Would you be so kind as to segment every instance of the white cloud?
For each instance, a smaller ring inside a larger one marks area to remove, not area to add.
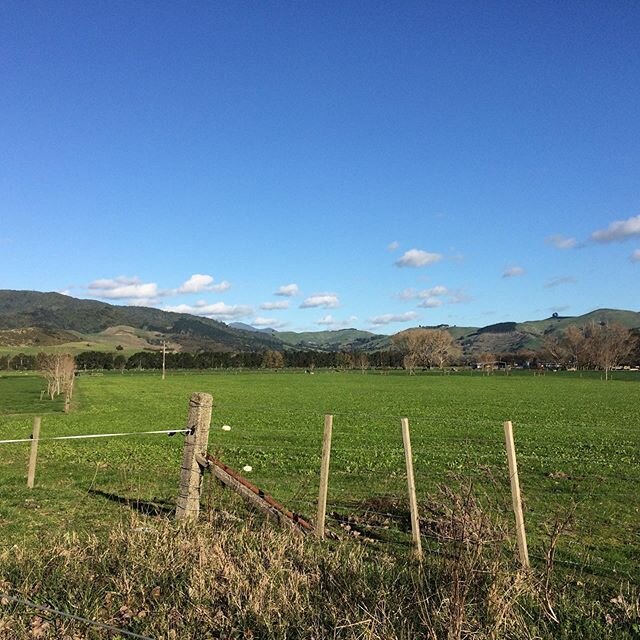
[[[114,279],[101,279],[93,281],[88,285],[88,289],[99,297],[107,299],[124,300],[137,300],[144,299],[145,302],[157,299],[162,293],[159,289],[157,283],[143,283],[136,277],[131,278],[129,277],[121,276]]]
[[[387,325],[393,323],[397,323],[410,322],[414,320],[418,317],[418,314],[414,312],[408,312],[401,314],[386,314],[379,316],[374,317],[369,320],[370,323],[375,326],[380,326]]]
[[[417,306],[424,308],[436,308],[442,306],[443,300],[439,298],[435,297],[427,297]]]
[[[274,294],[278,296],[283,296],[290,297],[299,295],[300,291],[297,284],[291,283],[293,284],[283,285],[279,287],[279,289]]]
[[[128,306],[147,307],[154,307],[158,305],[159,301],[157,298],[136,298],[134,299],[128,299],[125,304]]]
[[[549,280],[544,284],[544,288],[552,288],[564,284],[572,284],[577,282],[576,278],[569,276],[562,276],[560,277],[556,277]]]
[[[433,264],[441,260],[444,257],[438,253],[431,253],[417,249],[412,249],[405,252],[394,264],[399,267],[421,267]]]
[[[424,290],[420,291],[418,295],[421,298],[428,298],[446,295],[449,292],[446,286],[438,285],[431,288]]]
[[[470,302],[473,298],[465,290],[461,289],[460,290],[450,291],[448,295],[448,304],[460,304]]]
[[[289,308],[289,300],[283,300],[285,301],[267,302],[260,304],[260,309],[267,310],[281,310]]]
[[[257,316],[252,320],[250,324],[257,328],[271,328],[276,329],[281,328],[287,325],[285,321],[265,317]]]
[[[204,303],[200,301],[194,305],[182,304],[174,306],[165,306],[163,310],[172,312],[198,315],[222,321],[230,321],[249,316],[253,314],[253,307],[246,305],[229,305],[223,302],[219,302],[211,304]]]
[[[229,289],[231,285],[226,281],[214,285],[214,279],[212,276],[204,274],[194,274],[178,288],[175,293],[181,294],[190,293],[196,293],[204,291],[214,291],[221,292]]]
[[[630,237],[640,235],[640,214],[622,221],[615,221],[608,226],[607,229],[594,231],[591,235],[591,239],[596,242],[603,243],[607,243],[617,241],[622,241]]]
[[[640,262],[640,249],[636,249],[631,255],[630,258],[632,262]]]
[[[503,278],[508,278],[522,276],[525,272],[524,268],[517,266],[512,266],[514,267],[509,267],[505,269],[502,275]]]
[[[392,241],[388,246],[388,250],[391,251],[396,251],[399,247],[400,245],[398,241]]]
[[[331,330],[336,330],[346,328],[352,326],[354,322],[358,320],[357,316],[351,316],[344,320],[339,320],[335,319],[331,314],[327,314],[315,323],[317,324]]]
[[[419,307],[426,308],[435,308],[447,304],[457,304],[470,301],[471,297],[462,289],[456,290],[452,290],[445,286],[441,285],[437,285],[433,287],[419,291],[409,288],[400,292],[396,297],[402,300],[412,300],[417,298],[421,300]]]
[[[546,243],[558,249],[563,250],[574,248],[578,245],[576,238],[566,237],[559,234],[548,236],[545,240]]]
[[[306,298],[299,308],[314,308],[318,307],[329,308],[335,308],[340,305],[338,296],[332,293],[321,293],[319,294],[315,294]]]
[[[397,297],[401,300],[411,300],[417,297],[418,293],[415,289],[410,288],[406,288],[398,294],[397,293]]]

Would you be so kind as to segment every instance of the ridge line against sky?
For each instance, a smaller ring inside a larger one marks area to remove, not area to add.
[[[0,288],[60,291],[74,296],[188,312],[228,322],[299,331],[353,327],[389,333],[417,324],[476,326],[562,314],[579,315],[596,308],[640,309],[640,55],[640,5],[624,2],[458,3],[316,3],[135,4],[63,1],[54,4],[9,1],[0,6]]]

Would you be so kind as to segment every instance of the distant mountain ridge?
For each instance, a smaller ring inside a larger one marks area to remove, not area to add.
[[[259,329],[243,323],[227,324],[200,316],[163,311],[155,308],[113,305],[99,301],[78,299],[57,293],[26,291],[0,290],[0,348],[66,346],[73,352],[95,348],[104,350],[117,348],[158,350],[165,340],[171,349],[186,351],[262,351],[268,349],[286,349],[332,351],[348,350],[369,352],[391,348],[391,336],[350,328],[333,331],[305,332],[277,331],[273,329]],[[562,330],[571,324],[582,326],[592,323],[617,322],[630,329],[640,329],[640,312],[600,308],[585,315],[574,317],[553,316],[542,320],[522,322],[503,322],[478,328],[441,325],[428,328],[445,328],[457,339],[467,355],[483,352],[502,353],[539,348],[546,335]]]
[[[71,331],[86,335],[98,334],[112,327],[120,325],[157,333],[159,339],[167,338],[185,350],[198,349],[221,350],[252,350],[278,347],[280,343],[263,334],[255,334],[232,328],[221,322],[195,315],[169,312],[147,307],[123,306],[112,305],[98,301],[78,299],[57,293],[46,293],[27,291],[0,290],[0,329],[11,330],[37,327],[44,330]]]

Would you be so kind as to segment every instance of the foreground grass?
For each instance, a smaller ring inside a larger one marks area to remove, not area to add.
[[[0,553],[0,592],[11,597],[0,600],[0,637],[14,640],[104,638],[115,636],[83,622],[41,612],[12,598],[23,599],[152,638],[194,640],[220,638],[317,639],[332,638],[382,640],[422,638],[473,639],[523,638],[566,639],[637,638],[640,620],[638,593],[633,589],[591,592],[580,580],[555,582],[540,572],[519,573],[499,522],[481,511],[475,501],[447,491],[437,504],[442,514],[438,527],[443,545],[439,555],[428,555],[422,565],[398,556],[385,546],[365,546],[347,541],[325,544],[268,526],[236,505],[231,512],[221,509],[212,510],[201,524],[182,525],[160,517],[142,520],[136,517],[113,528],[107,537],[70,533],[58,535],[29,549],[15,546]]]
[[[173,374],[163,383],[157,375],[110,375],[78,378],[71,414],[54,411],[43,418],[42,436],[184,427],[190,392],[207,391],[215,396],[210,447],[232,466],[252,465],[251,479],[304,515],[314,515],[321,450],[323,413],[335,414],[328,522],[343,539],[322,544],[266,526],[232,494],[206,482],[203,523],[184,527],[172,521],[182,450],[182,436],[143,436],[84,441],[41,442],[35,490],[25,489],[28,444],[0,447],[0,592],[156,638],[385,638],[638,638],[639,524],[640,386],[633,379],[610,382],[576,377],[387,376],[320,372],[316,375],[255,373]],[[0,639],[70,639],[115,637],[108,633],[0,598]],[[526,576],[517,570],[502,429],[505,419],[514,421],[534,569]],[[2,380],[0,439],[29,437],[32,413],[43,413],[38,378],[17,376]],[[410,560],[400,416],[410,417],[426,560],[420,568]],[[564,522],[560,539],[550,535],[556,522]],[[462,479],[463,491],[453,492],[454,475]],[[354,539],[332,517],[361,535]],[[555,571],[548,572],[551,541]]]

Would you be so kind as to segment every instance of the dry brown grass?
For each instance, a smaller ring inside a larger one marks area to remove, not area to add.
[[[581,635],[569,633],[587,613],[587,604],[569,604],[566,594],[557,594],[554,606],[560,622],[554,621],[546,609],[541,577],[518,571],[512,551],[506,551],[506,529],[487,515],[469,489],[457,493],[446,489],[430,503],[432,515],[428,528],[437,539],[439,553],[430,553],[420,566],[389,548],[348,541],[322,544],[275,528],[255,516],[240,517],[227,512],[212,512],[209,521],[190,526],[163,519],[136,518],[113,529],[108,538],[63,534],[38,549],[15,547],[0,552],[0,591],[154,638],[176,640],[238,638],[384,640],[426,638],[437,640],[519,638],[633,638],[633,621],[638,617],[638,600],[632,589],[618,593],[606,606],[590,602],[588,611],[600,621]],[[38,612],[6,600],[0,607],[0,638],[10,640],[43,639],[118,638],[111,632],[92,628],[84,623]]]

